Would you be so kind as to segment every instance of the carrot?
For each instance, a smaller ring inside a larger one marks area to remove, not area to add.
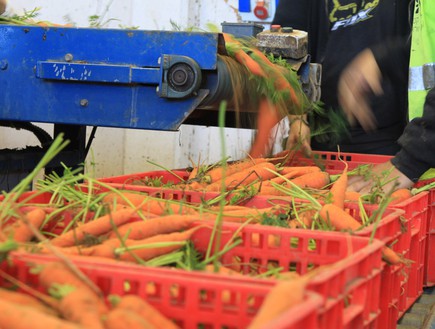
[[[286,175],[292,173],[296,176],[299,176],[305,174],[314,172],[321,171],[321,168],[317,166],[285,166],[281,168],[280,167],[279,173],[282,175]]]
[[[330,182],[330,178],[328,173],[324,171],[317,171],[319,172],[314,172],[302,175],[291,180],[292,183],[302,188],[313,188],[318,189],[322,188]]]
[[[197,212],[194,209],[189,207],[185,204],[181,202],[175,202],[168,200],[157,199],[141,193],[132,192],[126,191],[122,191],[122,196],[115,192],[111,192],[107,194],[103,197],[103,202],[106,203],[112,204],[116,202],[116,204],[122,204],[130,207],[129,202],[135,207],[140,209],[144,211],[149,214],[150,213],[156,215],[161,215],[173,213],[182,214],[193,214]]]
[[[210,184],[217,181],[221,180],[225,174],[226,177],[251,167],[262,162],[266,162],[269,160],[266,158],[262,158],[252,159],[249,158],[238,161],[233,162],[227,164],[225,168],[222,166],[215,167],[210,170],[206,173],[205,178],[206,183]]]
[[[186,185],[186,188],[189,190],[202,190],[205,186],[204,184],[197,181],[192,181]]]
[[[259,63],[258,63],[245,52],[242,47],[242,44],[231,35],[223,32],[224,39],[226,44],[227,50],[231,50],[235,59],[241,64],[245,66],[252,74],[263,77],[267,77],[264,71],[261,67]]]
[[[301,211],[297,213],[299,220],[299,221],[295,219],[296,220],[292,220],[292,222],[295,222],[295,227],[297,227],[310,228],[312,224],[316,211],[313,209],[308,209],[310,210]]]
[[[44,265],[39,273],[38,277],[40,285],[48,291],[52,288],[58,286],[63,286],[67,285],[75,288],[80,291],[83,296],[86,293],[90,300],[95,300],[99,314],[105,314],[108,310],[107,306],[91,288],[71,271],[66,265],[58,261],[50,262]],[[60,305],[59,311],[62,313],[64,311]]]
[[[271,192],[275,195],[282,195],[282,193],[273,188],[271,188],[273,184],[286,184],[287,180],[291,180],[309,173],[320,172],[320,168],[315,166],[308,166],[306,167],[286,167],[280,170],[280,176],[275,177],[265,181],[256,183],[255,186],[258,189],[263,189],[263,194],[267,194],[266,191],[267,188],[267,192]],[[289,168],[295,168],[292,170]]]
[[[346,191],[345,194],[345,201],[350,201],[355,202],[359,201],[359,200],[361,197],[362,196],[361,193],[354,191]]]
[[[397,265],[403,262],[402,257],[392,249],[390,247],[386,246],[385,245],[382,249],[382,259],[387,263],[390,265]]]
[[[176,329],[180,328],[176,324],[163,315],[153,306],[149,303],[143,299],[135,295],[128,294],[123,296],[122,296],[119,302],[116,306],[116,309],[128,310],[133,312],[139,315],[142,319],[146,319],[155,328]]]
[[[395,190],[391,195],[391,203],[390,201],[389,205],[392,205],[400,203],[411,198],[413,195],[410,189],[402,188]]]
[[[104,195],[102,201],[103,203],[112,204],[116,203],[118,205],[123,205],[130,206],[130,202],[135,208],[140,206],[150,197],[147,195],[142,193],[123,190],[116,192],[109,192]]]
[[[343,209],[333,204],[326,204],[322,206],[319,214],[322,219],[327,223],[331,224],[334,228],[334,229],[338,231],[343,230],[349,230],[354,231],[361,227],[361,223],[359,222],[347,212]]]
[[[188,241],[196,230],[202,226],[196,226],[185,231],[166,234],[162,234],[141,240],[126,240],[125,244],[127,248],[134,248],[131,252],[142,260],[146,261],[161,255],[167,254],[181,248],[183,243]],[[124,261],[136,262],[136,258],[129,252],[120,253],[119,258]],[[154,244],[161,244],[161,246],[151,246]],[[174,244],[167,244],[172,243]]]
[[[249,324],[248,329],[253,329],[266,328],[268,323],[276,319],[292,307],[302,302],[304,298],[307,283],[306,279],[301,277],[293,280],[288,280],[278,281],[265,298],[260,308],[251,323]]]
[[[157,327],[152,325],[145,319],[131,310],[115,308],[109,312],[105,320],[105,329],[119,329],[123,328],[134,329],[152,329],[165,328],[163,327]]]
[[[34,237],[34,233],[26,222],[27,221],[17,218],[15,222],[7,226],[4,230],[4,234],[11,237],[17,242],[28,242]],[[24,215],[29,224],[33,226],[34,228],[39,229],[43,223],[46,216],[46,212],[40,208],[36,208],[24,214]]]
[[[261,208],[261,209],[246,207],[246,209],[243,209],[231,211],[226,211],[222,213],[222,221],[235,222],[243,223],[250,219],[252,223],[257,223],[260,221],[264,214],[271,213],[269,212],[273,211],[277,209],[274,207]]]
[[[344,204],[346,193],[347,186],[348,182],[347,167],[347,163],[343,171],[337,180],[333,182],[333,183],[330,189],[330,194],[332,199],[332,203],[338,206],[339,207],[344,209]]]
[[[75,290],[71,291],[62,297],[59,307],[59,311],[64,318],[70,321],[81,325],[86,328],[104,329],[102,314],[107,314],[108,310],[101,314],[100,308],[104,302],[94,294],[90,292],[87,288],[76,288]]]
[[[243,276],[243,274],[232,269],[221,265],[217,268],[217,272],[215,269],[214,265],[213,264],[209,264],[205,266],[204,271],[208,273],[215,273],[223,275],[236,276]]]
[[[0,328],[17,329],[26,329],[30,328],[35,329],[46,329],[50,328],[63,329],[85,329],[81,326],[40,311],[31,307],[10,302],[0,299]]]
[[[132,216],[136,211],[133,209],[119,209],[121,210],[113,211],[106,215],[100,217],[94,220],[88,222],[82,225],[52,239],[51,244],[59,247],[72,246],[83,241],[86,236],[99,236],[108,232],[113,229],[113,226],[119,226],[125,223],[130,220]]]
[[[257,123],[257,132],[253,143],[249,152],[249,155],[253,158],[258,158],[266,156],[270,151],[271,146],[270,139],[272,130],[278,122],[283,118],[277,109],[272,103],[271,101],[263,97],[260,101],[258,106]]]
[[[146,220],[144,221],[140,221],[124,224],[117,229],[118,233],[121,237],[128,236],[128,239],[137,240],[144,239],[155,235],[175,232],[184,230],[190,227],[193,222],[200,218],[196,215],[180,215],[176,214],[174,215],[169,215]],[[112,231],[108,237],[110,238],[114,238],[118,236],[116,232]]]
[[[44,313],[53,315],[57,315],[57,311],[42,302],[38,299],[26,293],[0,288],[0,300],[9,302],[19,304],[23,306],[27,306],[32,307]]]
[[[273,186],[267,184],[260,187],[262,188],[259,189],[257,194],[260,195],[280,196],[284,196],[287,194],[283,191],[279,190]]]
[[[276,175],[272,172],[276,170],[276,169],[274,164],[267,162],[262,162],[258,164],[224,178],[224,184],[227,189],[235,188],[238,185],[245,186],[257,180],[266,180],[271,178]],[[222,185],[222,181],[217,181],[207,186],[206,191],[219,191]]]

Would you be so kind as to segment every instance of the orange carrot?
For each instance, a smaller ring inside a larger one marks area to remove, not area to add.
[[[314,172],[321,171],[321,168],[317,166],[283,166],[279,171],[280,174],[282,175],[286,175],[290,173],[292,173],[296,176],[300,176],[300,175]]]
[[[61,247],[72,246],[83,241],[86,236],[99,236],[108,232],[112,230],[114,226],[119,226],[129,221],[135,212],[135,209],[119,209],[121,210],[113,211],[106,215],[100,217],[94,220],[88,222],[82,225],[52,239],[51,241],[51,245]]]
[[[109,234],[109,238],[114,238],[118,237],[118,233],[122,237],[128,236],[128,239],[137,240],[144,239],[159,234],[163,234],[181,231],[189,228],[193,222],[200,218],[196,215],[180,215],[177,214],[173,215],[169,215],[146,220],[129,223],[123,225],[118,228],[117,232],[113,231]]]
[[[231,211],[226,211],[222,213],[222,219],[223,221],[243,223],[251,219],[251,223],[258,223],[265,214],[275,211],[276,209],[275,207],[257,208],[246,207],[246,209],[243,209]]]
[[[277,108],[273,105],[271,101],[266,98],[262,98],[259,103],[258,107],[257,122],[257,130],[255,138],[250,150],[249,155],[253,158],[258,158],[266,156],[270,152],[271,144],[270,139],[272,130],[278,123],[282,118],[282,116],[279,112]]]
[[[296,178],[307,174],[316,172],[320,172],[320,168],[315,166],[309,166],[305,167],[287,167],[279,172],[280,176],[275,177],[268,180],[256,183],[255,185],[257,189],[263,189],[263,194],[267,194],[264,189],[267,188],[268,192],[273,192],[274,195],[282,195],[282,192],[276,192],[279,194],[275,194],[274,188],[268,188],[275,184],[286,184],[287,180],[291,180]],[[289,168],[295,168],[292,170]]]
[[[64,318],[70,321],[81,325],[86,328],[104,329],[103,318],[103,314],[107,314],[108,310],[103,313],[100,312],[100,308],[103,304],[103,300],[99,298],[89,290],[86,288],[77,288],[62,297],[59,307],[59,311]]]
[[[361,197],[362,196],[361,193],[354,191],[346,191],[345,194],[345,201],[350,201],[355,202],[359,201],[359,200]]]
[[[292,307],[302,302],[305,294],[307,281],[305,278],[295,278],[297,279],[278,281],[267,295],[257,313],[251,323],[249,324],[248,329],[253,329],[266,328],[267,323],[276,319]]]
[[[298,212],[298,215],[299,221],[295,219],[296,220],[292,220],[298,224],[295,224],[296,227],[301,227],[310,228],[312,224],[316,211],[314,209],[311,209],[307,210]]]
[[[108,313],[108,308],[103,299],[99,296],[84,282],[64,264],[60,262],[51,262],[44,265],[38,276],[40,285],[48,291],[53,288],[58,289],[61,293],[62,297],[60,302],[58,311],[64,318],[71,321],[82,325],[86,328],[104,329],[102,321],[102,316]],[[68,293],[63,292],[64,287],[68,288]]]
[[[206,173],[205,178],[206,182],[210,184],[217,181],[222,179],[224,174],[227,177],[233,174],[241,171],[251,167],[262,162],[268,161],[267,158],[262,158],[252,159],[249,158],[241,160],[226,164],[226,167],[220,166],[213,168]]]
[[[30,328],[35,329],[46,329],[50,328],[67,329],[83,329],[83,327],[78,325],[46,313],[40,311],[31,307],[18,304],[0,299],[0,328],[11,329],[15,328],[20,329]]]
[[[257,194],[260,195],[281,196],[285,196],[287,194],[283,191],[279,190],[273,186],[271,185],[266,184],[260,187]]]
[[[116,309],[128,310],[138,314],[141,318],[145,319],[152,325],[156,328],[175,329],[179,328],[176,324],[163,315],[153,306],[149,303],[143,299],[135,295],[128,294],[123,296],[122,296],[119,302],[116,306]]]
[[[104,203],[112,204],[116,202],[116,204],[121,204],[129,206],[129,202],[135,207],[140,209],[148,214],[160,215],[176,213],[177,214],[194,214],[197,212],[192,208],[185,205],[187,204],[180,202],[174,202],[170,200],[166,200],[154,198],[149,196],[142,193],[131,192],[127,191],[122,191],[122,196],[115,192],[111,192],[107,194],[102,198]]]
[[[328,173],[323,171],[317,171],[319,172],[315,172],[302,175],[291,180],[292,183],[302,188],[313,188],[318,189],[322,188],[330,182],[330,178]]]
[[[28,242],[34,237],[34,233],[25,221],[17,217],[16,221],[9,225],[4,229],[4,234],[12,238],[18,242]],[[46,212],[40,208],[36,208],[24,214],[24,215],[27,220],[34,228],[39,229],[43,223],[46,217]]]
[[[267,77],[264,71],[261,67],[259,63],[249,56],[242,48],[242,44],[231,35],[223,32],[224,39],[226,44],[227,44],[227,48],[233,49],[235,59],[241,64],[245,66],[252,74],[263,77]]]
[[[237,276],[243,276],[243,274],[234,270],[231,268],[226,267],[222,265],[217,268],[217,272],[215,269],[215,267],[213,264],[209,264],[205,266],[204,271],[208,273],[215,273],[224,275]]]
[[[202,226],[196,226],[185,231],[166,234],[162,234],[141,240],[129,240],[125,241],[126,248],[138,248],[130,251],[132,252],[127,251],[119,255],[119,259],[125,261],[136,262],[136,258],[131,253],[135,255],[141,259],[146,261],[161,255],[167,254],[182,248],[182,243],[188,241],[196,230]],[[160,246],[151,246],[154,244],[163,244]],[[174,243],[172,245],[167,243]]]
[[[105,314],[108,310],[107,306],[91,288],[74,273],[64,264],[59,261],[53,261],[55,262],[50,262],[44,265],[39,273],[38,277],[40,285],[47,290],[47,291],[56,286],[63,286],[65,285],[73,287],[80,291],[82,295],[86,294],[90,300],[96,301],[97,311],[101,314]],[[61,306],[59,312],[63,311]]]
[[[332,199],[332,203],[338,206],[339,207],[344,209],[344,204],[346,192],[348,182],[347,167],[347,163],[343,171],[339,177],[335,182],[333,182],[332,186],[330,189],[330,194]]]
[[[397,265],[403,261],[401,256],[388,246],[384,246],[382,249],[382,259],[387,263],[390,265]]]
[[[163,327],[157,327],[150,324],[147,320],[143,318],[139,315],[132,311],[127,309],[121,309],[115,308],[109,312],[105,320],[105,329],[119,329],[123,328],[134,329],[152,329],[165,328]]]
[[[361,223],[356,220],[356,219],[343,209],[333,204],[326,204],[321,207],[320,213],[320,217],[327,223],[331,224],[337,231],[344,230],[349,230],[354,231],[361,227]]]
[[[9,302],[19,304],[23,306],[27,306],[32,307],[44,313],[53,315],[57,315],[57,311],[45,304],[35,297],[23,292],[8,290],[9,289],[0,288],[0,300]],[[49,298],[48,295],[44,297]],[[55,303],[53,299],[53,306]]]
[[[227,189],[232,189],[239,185],[244,186],[248,185],[256,180],[266,180],[271,178],[276,175],[272,172],[276,170],[276,169],[274,164],[267,162],[262,162],[258,164],[224,178],[224,184]],[[207,186],[206,191],[219,191],[222,186],[222,181],[217,181]]]
[[[402,188],[395,190],[391,195],[391,203],[390,201],[389,205],[392,205],[400,203],[411,198],[413,195],[410,189]]]

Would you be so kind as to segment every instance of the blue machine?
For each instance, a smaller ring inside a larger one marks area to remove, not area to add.
[[[245,102],[238,113],[230,108],[233,95],[231,76],[235,71],[245,85],[255,83],[248,75],[246,69],[227,56],[223,36],[219,33],[130,30],[0,25],[0,125],[33,131],[43,147],[24,152],[0,150],[0,177],[17,174],[16,180],[3,184],[0,180],[0,189],[8,189],[34,168],[52,139],[50,135],[32,123],[37,122],[54,124],[54,136],[62,132],[71,143],[68,148],[46,168],[62,172],[61,162],[70,167],[75,167],[84,162],[97,127],[110,127],[174,131],[182,124],[217,125],[218,104],[223,100],[227,100],[229,104],[225,125],[229,127],[251,127],[256,113],[251,107],[249,95],[236,96]],[[264,38],[267,52],[304,43],[288,41],[298,35],[280,31],[279,37],[266,31]],[[241,31],[239,24],[227,24],[225,32],[237,35],[234,31]],[[86,142],[86,126],[93,126],[90,138]],[[251,88],[241,88],[247,93]],[[255,36],[260,35],[257,30]]]
[[[11,120],[97,126],[162,130],[176,130],[197,107],[211,99],[221,88],[222,78],[218,76],[218,53],[224,50],[222,37],[219,33],[179,32],[69,28],[51,28],[24,26],[0,26],[0,120]]]

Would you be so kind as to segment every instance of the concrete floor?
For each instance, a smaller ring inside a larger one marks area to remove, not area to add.
[[[397,329],[435,329],[435,287],[425,288],[423,294],[410,308],[401,318],[398,322]]]

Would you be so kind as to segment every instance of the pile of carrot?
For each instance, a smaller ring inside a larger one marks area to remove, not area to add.
[[[190,175],[188,180],[184,184],[187,189],[200,191],[213,192],[235,191],[252,187],[256,195],[285,195],[278,190],[272,187],[272,183],[288,186],[288,181],[292,181],[292,183],[304,188],[322,188],[330,183],[329,174],[322,170],[317,166],[283,166],[274,163],[276,159],[268,158],[248,158],[245,159],[212,167],[209,171],[205,171],[194,168],[192,172],[201,174],[195,175]]]
[[[82,222],[73,223],[57,235],[44,236],[44,225],[55,217],[51,217],[52,209],[48,211],[43,204],[24,208],[18,203],[10,207],[16,212],[12,217],[1,221],[0,242],[15,241],[20,251],[56,254],[66,257],[87,257],[104,262],[124,262],[145,264],[149,261],[180,251],[194,241],[194,237],[200,229],[214,230],[217,221],[237,223],[241,225],[278,223],[282,226],[292,228],[319,229],[318,224],[326,225],[330,230],[352,232],[360,230],[364,225],[348,212],[346,202],[363,202],[363,196],[347,191],[348,171],[347,166],[340,174],[332,175],[315,165],[305,166],[293,166],[277,164],[276,159],[259,158],[249,159],[213,166],[206,171],[195,168],[187,181],[183,182],[183,187],[192,190],[226,193],[230,192],[229,196],[251,189],[255,191],[252,197],[258,195],[271,201],[257,208],[240,204],[231,204],[228,198],[222,203],[189,204],[182,200],[165,200],[139,192],[124,190],[100,191],[98,199],[104,211]],[[153,328],[140,314],[138,301],[132,302],[136,297],[130,295],[126,301],[121,297],[116,305],[112,305],[94,293],[86,296],[81,295],[84,289],[77,280],[73,290],[56,288],[62,295],[61,300],[48,298],[50,311],[41,312],[69,328],[119,328],[115,323],[121,319],[133,328],[143,328],[139,324]],[[383,259],[390,264],[404,263],[404,259],[386,245],[383,250]],[[413,196],[410,190],[398,190],[389,197],[390,206]],[[242,275],[236,260],[233,264],[219,265],[219,273],[227,275]],[[49,291],[53,282],[45,277],[62,269],[58,266],[42,272],[39,277],[41,284]],[[71,309],[76,304],[88,305],[75,314]],[[19,318],[25,319],[24,310],[19,307],[20,313]],[[57,282],[57,285],[70,285],[72,282]],[[277,244],[273,236],[268,245]],[[208,265],[202,269],[210,272],[212,267]],[[87,315],[86,319],[79,318],[79,313]],[[58,279],[69,277],[58,273]],[[256,319],[250,328],[257,328]],[[260,311],[258,328],[262,322]],[[4,318],[0,314],[0,328]],[[68,312],[62,311],[61,307],[68,308]],[[65,212],[70,206],[65,203]],[[253,245],[256,237],[251,237]],[[260,274],[254,270],[251,274]],[[170,328],[169,323],[164,328]]]
[[[159,329],[163,328],[174,329],[180,328],[174,322],[165,316],[144,299],[132,294],[128,294],[120,296],[104,296],[102,292],[91,287],[78,276],[66,265],[60,261],[54,261],[37,266],[34,271],[37,272],[37,282],[33,284],[39,289],[29,288],[25,283],[21,283],[29,292],[0,288],[0,304],[2,311],[0,315],[0,327],[12,329],[21,328],[30,328],[43,329],[54,328],[77,329],[93,328],[98,329]]]

